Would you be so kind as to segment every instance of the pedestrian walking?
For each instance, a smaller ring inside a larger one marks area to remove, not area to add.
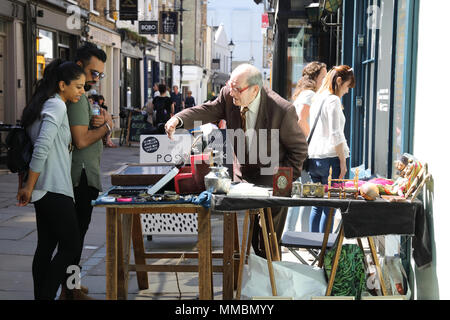
[[[32,266],[32,270],[34,289],[34,296],[36,300],[53,300],[56,296],[57,290],[66,278],[67,269],[81,253],[82,246],[74,201],[74,195],[70,173],[71,161],[71,136],[68,119],[66,103],[76,103],[84,95],[85,75],[82,68],[73,62],[64,62],[60,59],[56,59],[45,67],[43,78],[38,82],[30,102],[23,111],[21,123],[26,130],[33,144],[33,151],[27,181],[18,191],[17,198],[19,206],[24,206],[31,202],[35,208],[38,240]]]
[[[192,91],[188,90],[190,91],[187,91],[187,97],[185,99],[185,108],[189,108],[195,106],[195,100],[193,96],[192,98]]]
[[[177,85],[173,86],[173,93],[172,91],[171,96],[174,112],[175,114],[179,112],[184,109],[184,104],[181,93],[179,92],[178,87]]]
[[[346,65],[342,65],[333,68],[328,72],[318,93],[315,97],[310,112],[310,119],[314,121],[318,115],[318,121],[313,135],[308,148],[309,160],[309,171],[311,178],[314,183],[318,183],[327,184],[330,166],[332,169],[332,178],[344,178],[347,171],[346,158],[349,158],[349,148],[344,134],[345,120],[341,98],[348,92],[349,88],[354,88],[355,84],[355,80],[353,69]],[[326,222],[330,209],[325,207],[313,207],[310,216],[310,232],[325,232]]]
[[[100,161],[103,148],[102,138],[111,133],[111,129],[113,125],[111,115],[105,110],[100,107],[100,115],[94,116],[86,96],[82,95],[79,101],[68,106],[68,115],[70,127],[75,148],[73,152],[71,172],[75,199],[75,206],[79,225],[82,247],[83,245],[85,236],[90,224],[93,207],[92,208],[91,201],[96,199],[99,193],[102,189],[100,175]],[[92,85],[94,85],[105,76],[103,72],[105,63],[107,58],[105,52],[92,43],[87,42],[76,51],[75,58],[75,62],[82,67],[86,75],[86,82],[85,91],[89,90]],[[62,298],[87,299],[87,289],[83,287],[83,291],[79,290],[65,290],[61,293]],[[81,253],[73,263],[79,265],[81,257]]]
[[[309,121],[310,106],[311,106],[314,95],[321,87],[323,80],[327,73],[326,64],[315,61],[306,65],[302,72],[302,76],[299,80],[292,98],[299,119],[298,124],[307,138],[310,132]],[[302,223],[306,218],[309,219],[311,207],[302,207],[290,207],[288,210],[284,231],[295,231],[297,222],[300,215]],[[298,180],[303,184],[311,181],[309,174],[303,170],[301,176]]]
[[[155,97],[152,102],[153,106],[152,110],[156,113],[154,126],[157,128],[161,127],[163,128],[165,124],[170,118],[174,113],[172,101],[170,97],[168,97],[166,84],[159,84],[159,91],[160,95]]]

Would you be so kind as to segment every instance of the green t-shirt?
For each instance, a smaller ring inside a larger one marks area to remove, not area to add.
[[[83,167],[86,172],[88,185],[97,189],[100,191],[102,190],[100,175],[100,161],[103,148],[102,140],[101,139],[96,142],[82,149],[75,148],[73,152],[71,173],[73,186],[78,187]],[[69,104],[67,110],[69,122],[70,126],[74,126],[81,125],[90,127],[90,120],[93,114],[90,106],[89,99],[83,94],[78,102]]]

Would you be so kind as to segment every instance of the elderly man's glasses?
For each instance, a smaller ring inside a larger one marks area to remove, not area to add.
[[[91,74],[94,79],[97,78],[102,79],[106,76],[105,75],[104,73],[101,73],[95,70],[90,70]]]
[[[229,89],[235,93],[236,93],[240,94],[246,90],[250,87],[252,86],[250,85],[246,87],[241,89],[236,87],[233,87],[230,81],[226,81],[228,82],[226,84]]]

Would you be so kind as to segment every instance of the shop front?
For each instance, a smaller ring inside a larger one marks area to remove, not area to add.
[[[105,64],[104,73],[107,75],[99,82],[98,86],[94,88],[97,92],[105,97],[105,105],[108,106],[108,111],[114,115],[118,115],[120,111],[120,91],[115,89],[120,80],[120,61],[121,39],[119,34],[114,31],[99,25],[97,27],[91,23],[89,27],[89,41],[98,45],[104,50],[107,56],[107,60]]]
[[[173,78],[173,65],[175,61],[175,52],[173,48],[169,48],[169,46],[165,46],[163,42],[160,42],[159,51],[159,56],[160,64],[159,62],[160,76],[159,83],[163,83],[167,86],[168,90],[171,90],[173,83],[174,85]]]
[[[121,62],[121,88],[120,92],[121,96],[120,101],[121,101],[120,105],[123,107],[131,107],[142,108],[143,96],[143,89],[141,85],[142,81],[141,78],[143,66],[143,52],[137,45],[133,46],[129,41],[122,41]]]

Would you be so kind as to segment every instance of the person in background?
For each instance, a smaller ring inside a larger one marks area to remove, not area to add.
[[[303,70],[302,75],[298,82],[292,98],[299,119],[298,124],[307,138],[310,132],[309,121],[310,106],[311,106],[315,93],[319,90],[322,84],[323,80],[327,73],[326,64],[317,61],[307,64]],[[310,216],[311,207],[290,207],[287,214],[286,222],[284,231],[295,231],[300,211],[301,213],[302,221]],[[304,183],[311,182],[308,172],[303,171],[299,180],[302,184]]]
[[[108,108],[105,104],[105,99],[103,95],[97,95],[95,96],[94,97],[94,102],[96,102],[99,106],[107,111],[108,109]],[[104,146],[108,147],[109,148],[117,148],[117,145],[114,144],[111,138],[111,134],[108,134],[104,139]]]
[[[108,107],[105,104],[105,99],[103,95],[98,95],[97,97],[97,101],[100,107],[106,110],[107,111],[108,111]]]
[[[154,126],[163,130],[165,124],[170,118],[174,113],[174,106],[171,99],[167,94],[167,87],[163,83],[158,86],[160,95],[154,98],[152,102],[153,107],[151,112],[156,112]]]
[[[17,191],[18,206],[25,206],[30,202],[34,204],[36,214],[37,234],[37,245],[32,264],[32,270],[34,289],[34,296],[36,300],[51,300],[55,299],[59,286],[65,282],[67,269],[81,253],[82,248],[70,173],[71,161],[72,139],[69,126],[66,103],[76,103],[84,95],[85,75],[83,69],[73,62],[64,62],[60,59],[55,59],[45,67],[43,78],[39,80],[30,102],[23,111],[21,123],[26,130],[33,144],[33,151],[26,183]]]
[[[341,65],[333,68],[328,72],[321,87],[315,97],[310,109],[310,120],[315,119],[319,113],[318,121],[313,135],[308,148],[309,160],[309,171],[311,178],[314,183],[318,183],[327,184],[330,166],[332,169],[332,179],[343,179],[347,171],[346,159],[349,157],[349,148],[344,134],[345,120],[341,98],[348,93],[349,88],[354,88],[355,84],[355,80],[353,69],[346,65]],[[330,209],[325,207],[313,207],[310,216],[310,231],[324,233],[326,224]],[[333,222],[332,220],[331,231],[333,230]]]
[[[89,100],[90,105],[93,105],[95,101],[94,96],[93,95],[89,95],[88,98],[88,102]]]
[[[187,91],[187,97],[185,99],[185,108],[189,108],[195,106],[195,100],[193,96],[192,98],[192,91],[188,90],[190,91]]]
[[[178,86],[176,85],[174,86],[173,87],[173,92],[171,93],[171,97],[174,110],[174,112],[175,114],[179,112],[184,109],[184,104],[181,93],[178,90]]]
[[[160,95],[159,88],[159,83],[155,82],[157,83],[154,83],[153,88],[154,93],[153,94],[153,98],[154,98]]]
[[[93,207],[91,201],[96,199],[99,193],[102,189],[100,170],[100,163],[103,146],[102,140],[105,136],[110,134],[113,127],[112,116],[104,109],[100,107],[100,115],[94,117],[88,98],[83,94],[79,101],[68,106],[68,115],[72,138],[75,148],[73,152],[71,172],[75,199],[75,206],[77,213],[82,246],[83,249],[84,239],[90,224]],[[104,72],[104,67],[107,57],[105,52],[94,44],[87,42],[75,51],[75,62],[82,67],[86,75],[86,83],[85,90],[87,91],[105,76]],[[63,290],[59,299],[88,299],[89,297],[85,295],[89,290],[82,286],[82,290],[75,289],[71,290]],[[81,253],[73,263],[79,265],[81,257]]]

